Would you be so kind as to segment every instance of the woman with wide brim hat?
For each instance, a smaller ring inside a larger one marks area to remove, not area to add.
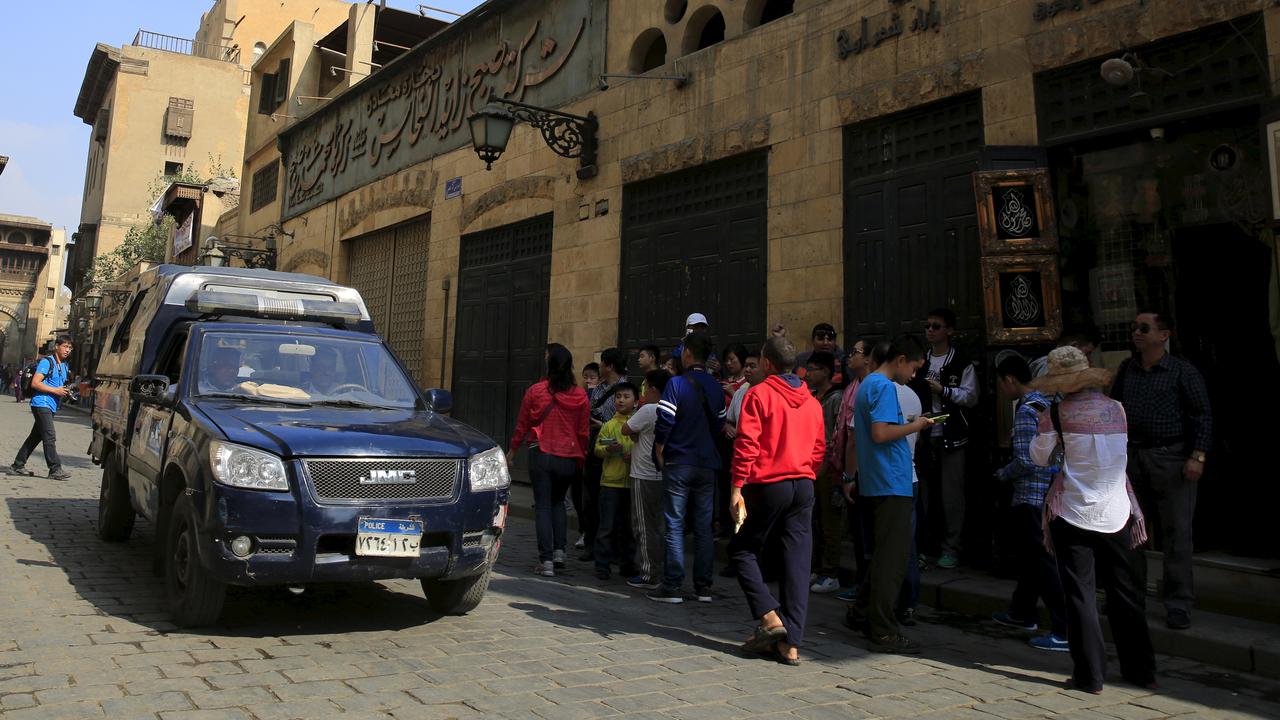
[[[1090,367],[1087,358],[1076,348],[1070,346],[1054,349],[1048,357],[1048,374],[1029,385],[1045,394],[1059,394],[1062,398],[1043,414],[1029,454],[1038,465],[1058,467],[1045,500],[1046,543],[1056,560],[1066,602],[1068,641],[1073,664],[1072,687],[1100,694],[1106,672],[1106,650],[1097,611],[1096,588],[1100,584],[1106,592],[1108,615],[1124,679],[1144,688],[1155,688],[1155,659],[1145,615],[1145,587],[1139,582],[1135,564],[1146,560],[1135,549],[1147,539],[1141,512],[1127,480],[1127,423],[1122,405],[1102,392],[1111,383],[1111,372]]]

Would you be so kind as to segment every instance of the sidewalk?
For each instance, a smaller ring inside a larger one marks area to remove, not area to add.
[[[1195,623],[1190,630],[1174,631],[1165,626],[1162,607],[1151,598],[1148,603],[1148,621],[1155,652],[1280,679],[1280,624],[1272,624],[1201,611],[1194,612]],[[949,570],[934,568],[922,574],[921,603],[934,609],[967,617],[980,623],[987,622],[993,612],[1006,610],[1015,582],[966,568]],[[509,513],[514,516],[532,520],[533,492],[528,485],[517,483],[512,486]],[[840,603],[833,596],[815,596],[818,602]],[[1104,617],[1104,631],[1110,632]],[[723,558],[723,548],[719,548],[718,555]]]

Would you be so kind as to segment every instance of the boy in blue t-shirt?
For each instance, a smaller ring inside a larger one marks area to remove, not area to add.
[[[895,602],[904,578],[912,541],[913,471],[912,455],[907,437],[928,428],[934,422],[923,415],[906,422],[899,403],[896,383],[907,383],[924,362],[924,347],[917,339],[908,337],[890,342],[881,342],[872,350],[872,362],[880,367],[861,382],[857,394],[852,425],[855,432],[859,494],[868,507],[874,523],[874,550],[868,572],[846,616],[846,624],[855,629],[868,631],[873,651],[895,653],[919,653],[919,646],[901,635],[895,611]]]
[[[32,397],[30,404],[34,420],[32,429],[11,466],[11,473],[30,476],[34,474],[25,468],[26,461],[37,445],[43,443],[45,459],[49,469],[49,477],[54,480],[64,481],[70,478],[70,474],[64,471],[57,453],[54,420],[61,399],[69,395],[69,390],[65,387],[67,383],[68,369],[65,362],[72,349],[72,339],[68,336],[59,336],[55,342],[52,354],[37,363],[31,383]]]

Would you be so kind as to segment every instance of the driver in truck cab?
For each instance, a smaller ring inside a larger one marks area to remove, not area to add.
[[[342,376],[338,369],[338,351],[331,347],[322,347],[317,350],[310,363],[309,380],[302,389],[310,395],[329,395],[333,390],[341,385],[343,380]]]

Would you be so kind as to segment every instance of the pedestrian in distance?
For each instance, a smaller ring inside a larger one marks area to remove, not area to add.
[[[869,570],[846,615],[846,626],[866,632],[871,641],[869,648],[876,652],[912,654],[921,652],[918,645],[902,635],[895,607],[900,594],[912,543],[912,512],[914,500],[912,451],[907,436],[927,430],[934,422],[923,414],[908,422],[902,411],[896,384],[908,382],[925,362],[923,349],[915,338],[906,338],[877,344],[873,350],[872,362],[878,367],[861,382],[856,399],[853,424],[856,438],[858,500],[871,520],[874,542]]]
[[[1155,311],[1138,313],[1131,336],[1135,354],[1121,364],[1110,396],[1123,404],[1129,423],[1129,477],[1151,527],[1151,535],[1158,549],[1163,551],[1163,594],[1168,628],[1180,630],[1190,628],[1193,602],[1192,529],[1199,482],[1203,474],[1212,439],[1212,415],[1207,387],[1199,371],[1187,361],[1169,354],[1166,348],[1175,325],[1169,315]],[[1140,587],[1146,588],[1146,563],[1138,566]]]
[[[1042,414],[1029,452],[1036,465],[1056,467],[1055,477],[1046,496],[1044,519],[1050,549],[1055,556],[1066,604],[1067,637],[1073,665],[1070,686],[1086,692],[1101,693],[1106,672],[1106,651],[1097,610],[1097,586],[1106,592],[1106,607],[1123,677],[1141,688],[1155,688],[1155,659],[1145,615],[1145,592],[1134,564],[1145,561],[1136,549],[1147,540],[1142,512],[1126,480],[1127,452],[1127,420],[1123,406],[1103,393],[1112,380],[1107,370],[1090,368],[1087,358],[1077,348],[1066,346],[1050,352],[1047,374],[1030,385],[1046,395],[1061,394],[1064,398]]]
[[[847,382],[846,373],[846,355],[843,348],[837,344],[837,330],[829,323],[823,322],[816,324],[811,333],[811,350],[801,353],[797,356],[795,373],[803,379],[807,378],[807,368],[809,361],[813,354],[820,352],[830,353],[834,359],[834,369],[830,379],[833,385],[840,388]]]
[[[806,623],[812,548],[812,515],[817,474],[825,454],[825,430],[821,406],[800,378],[789,371],[795,364],[795,347],[783,337],[774,337],[765,342],[760,360],[767,377],[746,394],[739,421],[732,470],[731,508],[742,523],[727,549],[752,615],[760,624],[743,646],[745,651],[769,654],[784,664],[797,665]],[[779,550],[781,575],[776,598],[765,581],[760,567],[763,554]]]
[[[623,380],[613,387],[614,414],[601,428],[594,446],[594,454],[603,461],[598,500],[598,525],[594,547],[596,576],[604,581],[610,579],[612,563],[617,563],[624,577],[629,578],[636,576],[630,526],[631,502],[630,470],[634,441],[622,431],[636,409],[637,389],[633,384]]]
[[[29,435],[17,454],[11,466],[12,474],[30,476],[35,474],[25,468],[27,460],[38,445],[42,444],[50,480],[66,481],[72,476],[63,469],[56,447],[56,430],[54,420],[62,398],[68,397],[72,393],[66,385],[68,381],[68,368],[66,361],[73,349],[72,339],[66,335],[56,338],[52,354],[38,361],[32,379],[31,411],[33,416],[33,424]]]
[[[695,544],[693,576],[696,599],[700,602],[712,602],[714,548],[712,523],[716,473],[722,466],[714,437],[721,435],[725,416],[724,394],[718,382],[708,371],[706,363],[712,349],[712,340],[706,333],[695,331],[686,336],[682,345],[682,374],[670,380],[659,402],[655,444],[663,475],[665,498],[665,557],[663,587],[648,597],[653,601],[671,604],[683,603],[682,587],[685,577],[684,530],[687,523],[692,529]]]
[[[840,587],[838,576],[839,572],[843,523],[842,517],[843,503],[837,504],[837,499],[840,495],[840,479],[829,459],[825,458],[817,473],[814,520],[818,533],[815,537],[813,562],[817,576],[810,588],[812,592],[823,594],[837,591]],[[820,350],[810,353],[804,366],[806,372],[803,379],[812,395],[821,405],[824,424],[824,444],[830,449],[833,445],[843,393],[833,382],[836,372],[836,357],[832,353]]]
[[[508,453],[508,461],[523,445],[529,448],[529,473],[534,495],[536,531],[539,557],[535,572],[544,576],[554,576],[555,570],[564,567],[567,524],[564,499],[568,488],[584,462],[589,445],[589,410],[586,392],[574,383],[572,355],[562,344],[547,344],[545,355],[546,376],[525,391]]]
[[[656,590],[660,585],[665,549],[664,538],[664,498],[662,478],[655,461],[654,444],[658,405],[670,377],[664,369],[654,369],[646,375],[646,401],[631,417],[622,428],[623,434],[634,439],[635,444],[631,455],[632,523],[635,551],[636,574],[628,579],[628,585],[645,590]]]
[[[601,428],[615,413],[615,404],[613,398],[614,387],[624,378],[626,370],[626,355],[616,347],[602,350],[599,365],[599,383],[587,393],[590,403],[590,430],[589,447],[593,447]],[[599,496],[602,462],[594,453],[588,453],[582,483],[581,504],[577,505],[580,528],[583,534],[583,551],[578,560],[585,562],[595,562],[594,544],[598,530],[599,518]]]
[[[1007,611],[994,613],[996,623],[1033,633],[1039,628],[1037,604],[1042,598],[1051,620],[1050,634],[1030,638],[1030,644],[1039,649],[1062,652],[1068,651],[1065,603],[1055,561],[1045,547],[1042,524],[1044,499],[1053,478],[1052,469],[1035,464],[1030,452],[1037,433],[1041,414],[1050,408],[1050,399],[1028,386],[1032,379],[1032,371],[1023,356],[1012,353],[996,365],[996,376],[1006,396],[1017,398],[1012,435],[1012,459],[995,474],[997,481],[1011,487],[1012,497],[1008,520],[1017,566],[1017,583]]]

